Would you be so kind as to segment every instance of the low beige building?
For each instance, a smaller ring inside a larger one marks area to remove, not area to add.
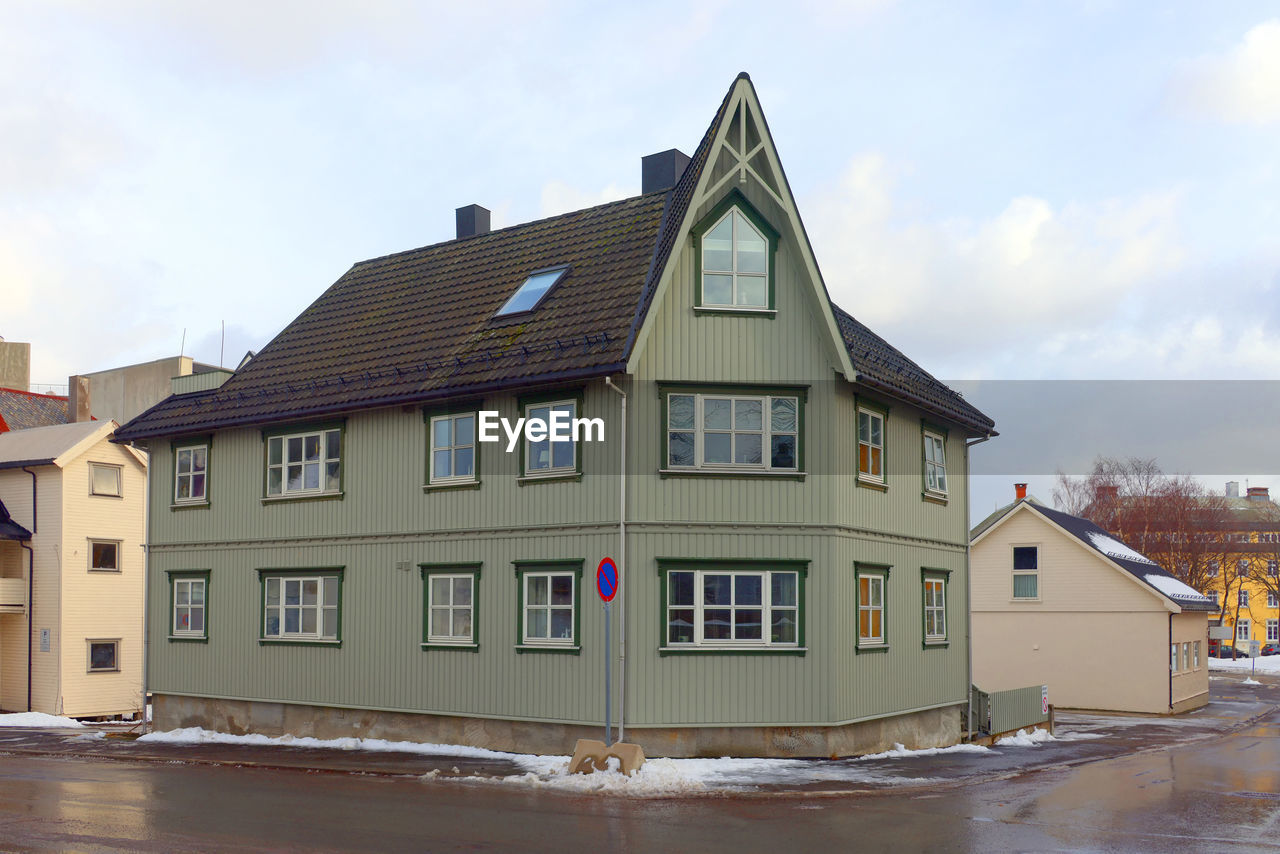
[[[1050,702],[1062,708],[1169,714],[1204,706],[1208,701],[1207,622],[1215,603],[1089,521],[1042,506],[1020,495],[1019,500],[993,514],[973,531],[971,551],[973,679],[976,686],[987,692],[1038,684],[1048,685]]]
[[[9,517],[0,533],[0,710],[33,711],[77,717],[131,715],[141,711],[143,636],[144,524],[146,461],[139,453],[109,441],[117,425],[112,421],[89,421],[0,433],[0,497]]]

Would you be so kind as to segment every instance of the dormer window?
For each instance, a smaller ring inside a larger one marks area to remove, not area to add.
[[[740,192],[733,191],[694,229],[697,240],[697,257],[699,268],[697,309],[712,312],[773,313],[773,256],[776,249],[778,235]]]
[[[528,276],[516,291],[498,311],[494,317],[500,317],[533,311],[550,291],[565,275],[569,269],[567,265],[535,271]]]

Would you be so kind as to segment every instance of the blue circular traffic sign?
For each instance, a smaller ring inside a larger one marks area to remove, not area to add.
[[[597,590],[603,602],[608,603],[612,601],[616,595],[618,584],[618,570],[612,558],[605,557],[599,564],[596,575]]]

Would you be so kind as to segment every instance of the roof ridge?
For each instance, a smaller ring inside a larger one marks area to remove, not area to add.
[[[69,397],[66,395],[59,395],[33,392],[24,390],[6,387],[0,387],[0,392],[9,392],[34,397],[66,401]]]

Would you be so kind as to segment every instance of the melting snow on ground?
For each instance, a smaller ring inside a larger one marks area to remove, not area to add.
[[[517,761],[527,756],[473,747],[352,737],[333,739],[321,739],[303,736],[285,735],[272,737],[260,734],[238,735],[191,727],[176,730],[144,734],[136,740],[140,742],[183,744],[230,744],[260,746],[283,746],[303,748],[321,748],[353,751],[394,752],[465,758]]]
[[[1258,681],[1251,678],[1247,678],[1242,681],[1241,685],[1242,684],[1247,685],[1261,685],[1262,683]]]
[[[0,714],[0,726],[15,727],[42,727],[83,728],[85,725],[79,721],[70,718],[37,712],[23,712],[25,713]]]
[[[1094,546],[1100,551],[1109,556],[1154,565],[1153,561],[1119,541],[1105,534],[1095,532],[1087,534]]]
[[[1029,747],[1057,740],[1048,730],[1037,727],[1030,732],[1024,729],[1019,729],[1016,734],[998,739],[995,743],[997,747]]]

